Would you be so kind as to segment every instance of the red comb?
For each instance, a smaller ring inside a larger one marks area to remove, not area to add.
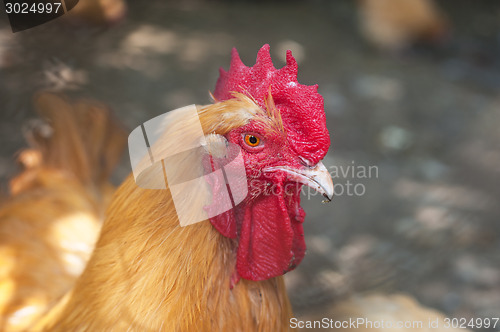
[[[258,52],[256,63],[253,67],[248,67],[243,64],[236,49],[233,48],[230,68],[227,72],[222,68],[213,94],[216,100],[222,101],[233,98],[232,92],[239,92],[251,96],[261,107],[265,108],[265,102],[270,90],[275,104],[280,113],[285,125],[295,133],[289,139],[296,140],[300,146],[300,142],[315,142],[308,146],[303,146],[302,156],[314,163],[322,159],[327,152],[330,142],[326,124],[324,109],[323,98],[317,91],[318,85],[308,86],[299,84],[297,80],[297,63],[289,49],[286,55],[286,65],[280,69],[276,69],[273,65],[269,51],[270,47],[267,43]]]

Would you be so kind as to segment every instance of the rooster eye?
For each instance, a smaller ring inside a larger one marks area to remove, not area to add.
[[[255,147],[259,145],[260,143],[260,139],[254,135],[248,134],[244,136],[244,140],[246,144],[252,147]]]

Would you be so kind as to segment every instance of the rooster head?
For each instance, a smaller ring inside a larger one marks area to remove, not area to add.
[[[264,45],[258,53],[256,64],[252,67],[245,66],[234,48],[229,71],[222,69],[213,94],[216,104],[238,99],[247,109],[255,108],[245,114],[255,114],[242,126],[237,127],[223,134],[228,142],[240,147],[247,177],[248,196],[233,209],[209,219],[212,224],[224,236],[238,240],[236,268],[236,276],[255,281],[267,279],[281,275],[295,268],[303,259],[306,249],[302,224],[306,215],[300,205],[300,192],[303,185],[314,188],[330,200],[333,195],[332,179],[321,161],[327,153],[330,143],[330,137],[327,129],[322,96],[317,91],[317,85],[309,86],[299,84],[297,80],[297,63],[289,50],[286,56],[286,65],[279,70],[273,66],[269,51],[269,45]]]

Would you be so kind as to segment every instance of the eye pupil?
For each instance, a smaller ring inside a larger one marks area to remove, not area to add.
[[[257,139],[255,136],[250,136],[249,138],[249,142],[252,144],[256,144],[258,140]]]

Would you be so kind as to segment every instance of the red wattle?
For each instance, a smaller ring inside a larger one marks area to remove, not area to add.
[[[276,195],[259,197],[243,206],[244,212],[237,254],[237,272],[243,278],[256,281],[263,280],[282,275],[296,267],[305,255],[305,245],[302,224],[294,217],[290,218],[289,211],[282,193],[277,193]]]

